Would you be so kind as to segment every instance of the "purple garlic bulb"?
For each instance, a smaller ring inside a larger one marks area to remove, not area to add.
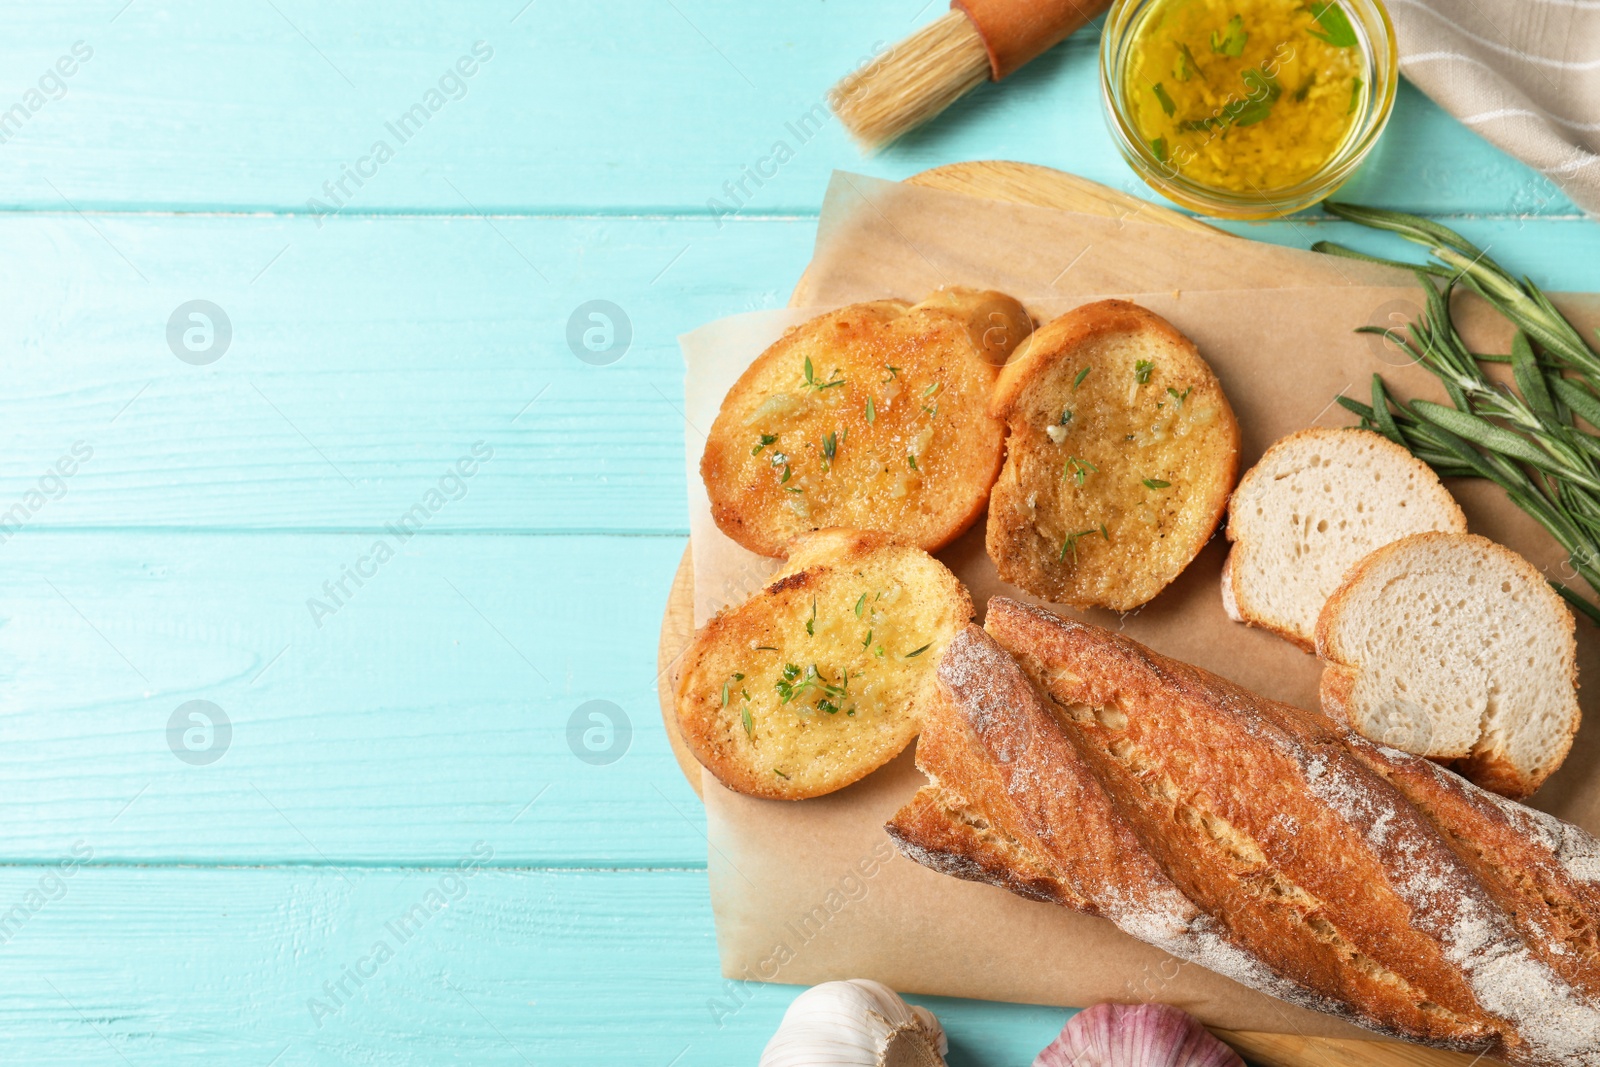
[[[1087,1008],[1070,1019],[1059,1036],[1036,1057],[1032,1067],[1245,1067],[1244,1062],[1233,1050],[1207,1031],[1197,1020],[1179,1008],[1161,1004],[1126,1005],[1106,1002]]]

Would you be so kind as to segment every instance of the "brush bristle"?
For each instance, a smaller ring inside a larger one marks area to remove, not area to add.
[[[908,38],[869,65],[841,79],[830,94],[830,102],[836,114],[859,143],[868,150],[880,148],[936,116],[991,75],[987,49],[967,15],[954,9]]]

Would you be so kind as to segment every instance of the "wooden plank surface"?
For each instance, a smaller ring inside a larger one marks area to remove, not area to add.
[[[957,159],[991,156],[1049,163],[1142,194],[1112,149],[1093,100],[1094,42],[1088,34],[879,158],[860,159],[831,119],[718,227],[711,207],[876,39],[893,40],[933,13],[919,3],[747,5],[724,0],[614,0],[552,7],[515,0],[329,4],[87,0],[2,5],[0,104],[11,105],[78,40],[95,52],[0,148],[1,515],[80,439],[95,451],[0,549],[0,903],[9,909],[81,838],[99,861],[0,945],[7,1063],[279,1063],[752,1063],[794,990],[771,986],[718,1027],[706,1003],[720,994],[695,805],[650,714],[617,764],[584,763],[566,740],[571,714],[590,699],[650,708],[654,632],[685,529],[677,333],[721,314],[782,304],[804,264],[830,168],[897,177]],[[1389,135],[1345,196],[1446,216],[1513,266],[1554,287],[1600,289],[1600,235],[1547,185],[1404,87]],[[447,864],[481,838],[510,869],[485,878],[319,1032],[305,1003]],[[304,602],[480,438],[496,455],[367,586],[316,629]],[[1066,1016],[1055,1009],[934,1001],[952,1033],[954,1065],[1026,1064]],[[480,38],[496,55],[321,226],[309,203]],[[167,718],[189,698],[225,705],[236,728],[227,755],[209,767],[182,763],[167,744]],[[634,324],[633,346],[609,367],[580,362],[564,336],[574,308],[597,297],[621,304]],[[217,302],[237,328],[230,352],[206,367],[179,361],[167,346],[168,317],[193,298]],[[1307,220],[1239,228],[1253,237],[1301,246],[1338,229]]]
[[[821,102],[833,80],[933,16],[922,0],[843,4],[815,1],[760,5],[724,0],[624,0],[528,5],[526,0],[320,4],[307,0],[219,4],[196,0],[96,0],[72,4],[9,5],[0,62],[18,96],[78,40],[94,54],[4,147],[0,205],[59,211],[64,197],[83,210],[308,210],[309,199],[334,204],[322,188],[358,166],[369,173],[359,187],[346,179],[348,209],[363,212],[711,212],[710,199],[757,214],[813,214],[829,169],[843,162],[894,179],[953,159],[1018,159],[1064,168],[1129,191],[1142,191],[1106,137],[1098,101],[1095,32],[1078,36],[999,87],[982,87],[943,121],[863,164]],[[1363,201],[1443,213],[1570,214],[1573,206],[1546,182],[1450,122],[1412,88],[1405,86],[1378,164],[1353,180],[1348,195]],[[472,76],[447,85],[426,122],[402,139],[387,127],[426,95],[479,40],[494,53]],[[787,142],[793,158],[773,166],[777,141]],[[394,154],[380,165],[371,150],[383,140]],[[744,181],[745,194],[731,197],[723,185]]]
[[[788,986],[728,987],[718,975],[704,871],[478,871],[465,878],[455,864],[496,849],[494,837],[461,838],[445,866],[422,869],[267,869],[74,866],[66,878],[56,866],[0,868],[0,906],[38,903],[12,918],[0,955],[0,1023],[7,1035],[7,1063],[216,1065],[418,1064],[567,1065],[750,1063],[797,990]],[[1060,1009],[971,1003],[925,999],[955,1033],[953,1065],[1025,1064],[1059,1029],[1068,1013]],[[61,861],[93,847],[93,837],[62,844]]]
[[[1,576],[0,808],[5,860],[43,861],[77,836],[93,835],[99,857],[119,862],[190,864],[435,864],[451,859],[461,837],[495,834],[502,862],[528,866],[704,866],[703,813],[671,757],[656,708],[653,644],[681,538],[445,535],[182,533],[21,533],[3,545]],[[171,715],[190,700],[210,700],[230,719],[231,735],[216,762],[197,766],[176,756],[169,733]],[[372,577],[328,592],[365,557]],[[378,565],[378,540],[393,546],[394,558]],[[584,710],[594,700],[611,726]]]
[[[85,528],[376,529],[408,510],[478,440],[495,450],[467,494],[429,517],[429,530],[685,533],[681,360],[674,337],[713,317],[782,305],[808,258],[815,224],[808,220],[756,220],[715,229],[695,219],[447,219],[346,219],[319,232],[308,219],[126,216],[98,217],[0,214],[0,288],[15,295],[0,325],[8,379],[0,404],[0,513],[11,505],[77,440],[94,449],[64,493],[29,519],[30,526]],[[1464,221],[1463,231],[1551,288],[1600,289],[1600,228],[1561,221]],[[199,367],[175,358],[165,334],[174,309],[197,297],[218,304],[233,323],[231,344],[215,362]],[[568,347],[567,324],[576,307],[598,297],[618,303],[632,323],[633,341],[615,363],[587,364]],[[1323,236],[1361,240],[1348,225],[1293,221],[1233,230],[1302,247]]]

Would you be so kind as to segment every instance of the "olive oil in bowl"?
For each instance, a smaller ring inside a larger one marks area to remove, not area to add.
[[[1178,202],[1214,215],[1260,217],[1287,213],[1326,197],[1346,178],[1375,140],[1392,105],[1395,77],[1393,38],[1381,6],[1368,0],[1120,0],[1108,21],[1102,55],[1102,79],[1111,126],[1125,155],[1149,184]]]

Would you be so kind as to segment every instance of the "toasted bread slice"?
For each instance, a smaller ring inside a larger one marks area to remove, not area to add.
[[[1322,709],[1374,742],[1443,761],[1480,786],[1513,799],[1528,796],[1563,762],[1581,719],[1576,693],[1575,623],[1571,612],[1534,566],[1508,548],[1470,534],[1421,533],[1384,546],[1360,560],[1324,606],[1317,624],[1317,653],[1326,663],[1320,687]]]
[[[882,534],[835,529],[804,536],[792,547],[786,567],[749,601],[718,613],[696,636],[685,656],[677,689],[676,708],[682,736],[695,757],[729,788],[755,796],[794,799],[819,796],[855,782],[901,752],[921,728],[924,711],[935,694],[934,669],[948,642],[974,615],[966,590],[948,569],[919,549],[895,543]]]
[[[1465,533],[1466,517],[1432,469],[1399,445],[1374,432],[1357,429],[1312,428],[1294,433],[1276,442],[1241,479],[1229,502],[1227,536],[1233,543],[1222,579],[1224,606],[1234,620],[1271,630],[1309,652],[1314,651],[1317,616],[1351,567],[1369,552],[1411,534],[1431,531]]]
[[[1073,606],[1131,610],[1149,601],[1187,566],[1215,531],[1237,472],[1240,430],[1219,382],[1188,339],[1155,313],[1125,301],[1108,300],[1080,307],[1038,329],[1001,373],[991,409],[1008,427],[1006,462],[991,497],[985,542],[1002,578],[1040,597]]]
[[[727,394],[708,436],[700,467],[716,524],[734,541],[764,556],[781,556],[795,536],[820,528],[845,527],[891,533],[904,543],[934,552],[964,531],[981,514],[1001,461],[1003,429],[986,407],[1000,367],[1033,326],[1018,302],[996,292],[947,288],[914,306],[892,300],[851,305],[795,327],[756,359]]]

